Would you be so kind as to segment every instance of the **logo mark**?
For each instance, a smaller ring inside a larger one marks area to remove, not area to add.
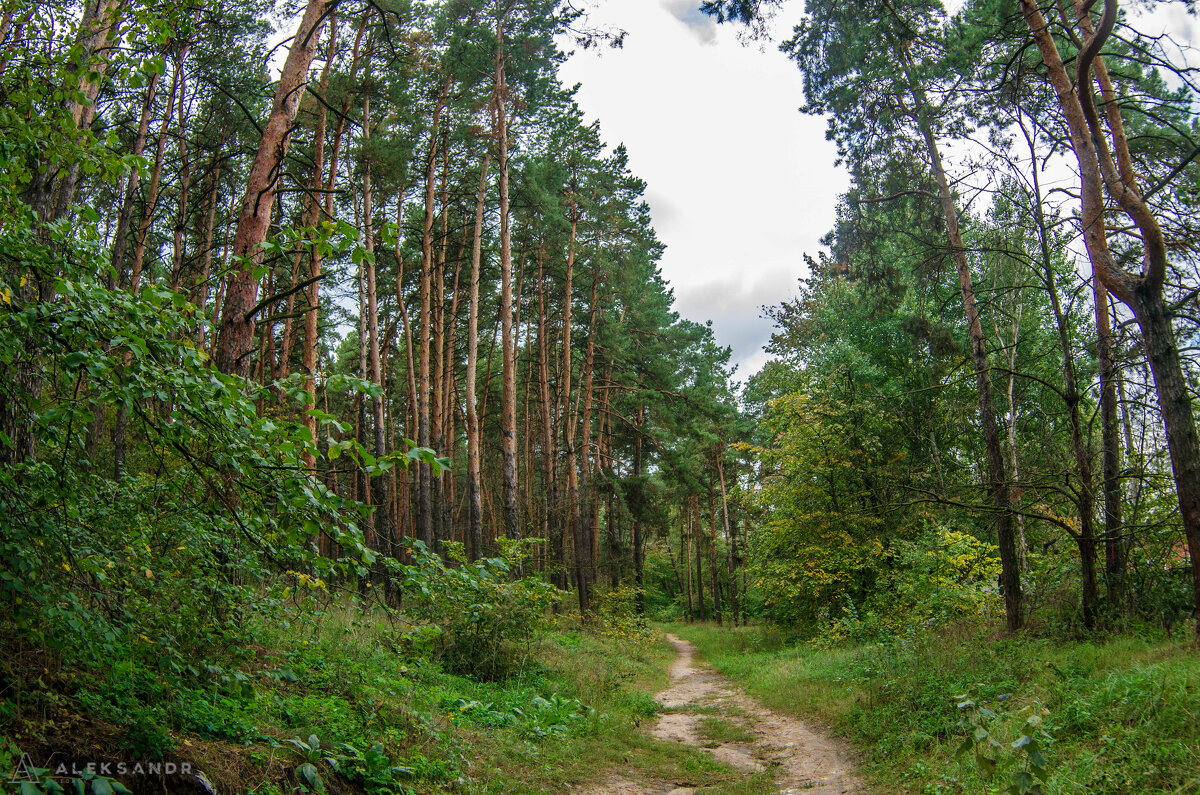
[[[10,783],[29,783],[36,784],[40,783],[40,778],[28,754],[23,753],[19,762],[14,770],[10,779]]]

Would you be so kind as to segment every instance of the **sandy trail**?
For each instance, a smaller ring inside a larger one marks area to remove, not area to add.
[[[701,735],[701,722],[706,717],[712,716],[737,725],[754,737],[753,741],[710,744],[702,749],[726,766],[751,773],[774,768],[774,782],[781,794],[841,795],[860,791],[862,781],[854,772],[845,746],[797,720],[766,709],[712,669],[695,663],[695,647],[689,642],[673,635],[666,635],[679,654],[669,670],[672,685],[656,696],[664,711],[652,733],[656,739],[700,747],[705,743]],[[581,795],[692,795],[698,788],[666,782],[640,782],[614,776],[607,781],[580,790]]]

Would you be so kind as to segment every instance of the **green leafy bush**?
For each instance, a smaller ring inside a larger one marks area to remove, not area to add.
[[[561,596],[560,592],[540,577],[513,578],[534,539],[516,542],[501,539],[501,556],[467,563],[460,544],[446,544],[449,564],[417,541],[412,546],[416,560],[404,582],[404,590],[416,597],[408,606],[408,611],[416,623],[439,628],[435,638],[418,627],[417,632],[430,639],[432,650],[449,671],[487,679],[501,679],[519,670],[525,661],[536,655],[540,640],[548,626],[548,610]]]

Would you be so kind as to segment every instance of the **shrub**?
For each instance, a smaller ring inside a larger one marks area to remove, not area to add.
[[[562,595],[558,590],[539,577],[513,577],[535,539],[515,541],[500,538],[501,556],[466,562],[461,544],[445,543],[449,564],[420,542],[414,542],[412,548],[417,563],[408,569],[403,589],[417,598],[409,606],[410,615],[423,627],[417,627],[415,634],[428,638],[431,648],[449,671],[487,679],[501,679],[519,670],[526,660],[535,655],[541,638],[548,625],[547,616],[549,609]],[[426,627],[437,627],[438,633],[430,639]]]

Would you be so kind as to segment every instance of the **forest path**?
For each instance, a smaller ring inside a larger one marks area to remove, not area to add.
[[[797,720],[768,710],[711,668],[695,661],[696,646],[670,633],[666,637],[679,654],[669,669],[672,685],[655,697],[664,709],[652,733],[654,738],[702,748],[725,766],[751,774],[774,768],[773,782],[781,795],[809,793],[816,795],[836,795],[858,792],[864,784],[854,771],[846,746]],[[704,789],[703,785],[682,787],[665,782],[646,784],[614,776],[605,782],[582,789],[581,795],[692,795]],[[703,734],[727,735],[727,742],[706,742]]]

